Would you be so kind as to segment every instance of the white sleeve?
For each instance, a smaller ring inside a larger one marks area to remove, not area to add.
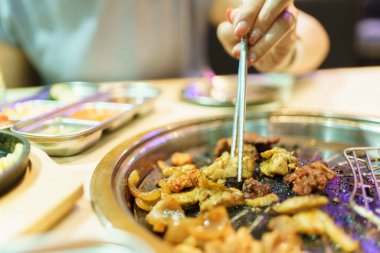
[[[7,1],[0,1],[0,41],[9,44],[16,46],[17,45],[17,41],[13,35],[12,34],[12,28],[11,30],[12,23],[9,6]]]

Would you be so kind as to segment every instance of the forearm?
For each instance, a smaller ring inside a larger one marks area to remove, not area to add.
[[[33,68],[24,54],[19,49],[0,42],[0,71],[2,72],[5,83],[7,87],[12,87],[34,85],[39,84],[38,82],[39,78],[36,72]]]

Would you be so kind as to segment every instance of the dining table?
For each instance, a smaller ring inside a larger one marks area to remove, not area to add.
[[[48,234],[53,237],[66,238],[70,236],[77,239],[106,235],[109,228],[100,221],[91,204],[90,186],[92,174],[100,161],[115,147],[139,133],[146,132],[158,127],[167,126],[180,121],[214,117],[234,114],[234,107],[205,106],[187,102],[181,98],[181,92],[189,84],[190,78],[144,80],[156,87],[161,91],[154,104],[153,110],[148,114],[138,117],[127,123],[115,131],[106,134],[94,145],[76,155],[64,157],[53,157],[47,155],[36,147],[32,147],[32,153],[48,161],[49,165],[55,167],[57,171],[70,174],[70,178],[79,183],[81,189],[76,196],[75,201],[71,202],[70,207],[52,220],[46,220],[47,224],[35,230],[27,230],[20,232],[16,232],[5,241],[11,241],[23,236],[38,233]],[[291,89],[289,98],[284,101],[278,109],[289,109],[298,111],[332,113],[369,117],[380,118],[380,66],[365,67],[321,69],[296,77]],[[29,92],[34,88],[15,88],[7,90],[7,97],[14,98]],[[14,210],[27,217],[29,213],[38,213],[41,206],[30,202],[28,210]],[[56,199],[55,191],[47,189],[43,196],[37,203]],[[54,178],[55,182],[47,187],[64,187],[70,183],[64,179]],[[15,215],[13,222],[16,226],[19,221]],[[255,108],[252,109],[249,113],[255,113]],[[7,235],[7,231],[2,233]]]

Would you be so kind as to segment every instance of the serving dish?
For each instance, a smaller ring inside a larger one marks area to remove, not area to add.
[[[15,124],[11,127],[11,131],[21,134],[38,147],[42,149],[50,155],[55,156],[68,156],[76,154],[82,151],[92,145],[101,138],[103,131],[113,131],[125,124],[136,116],[148,113],[153,107],[155,99],[160,93],[158,89],[146,83],[127,83],[111,83],[95,84],[91,87],[97,91],[88,97],[73,103],[68,104],[55,110],[30,119],[21,121]],[[65,90],[64,86],[58,86],[60,90]],[[84,90],[92,89],[87,85]]]
[[[232,107],[234,106],[234,98],[236,97],[237,75],[211,75],[213,76],[197,79],[193,79],[182,91],[182,98],[186,101],[201,105],[209,106]],[[277,107],[289,99],[294,82],[294,77],[286,74],[272,73],[267,74],[249,74],[247,77],[247,91],[246,96],[247,102],[247,106],[262,106]]]
[[[29,119],[47,113],[71,103],[74,103],[95,95],[99,92],[99,83],[89,82],[68,82],[64,83],[58,83],[46,86],[42,88],[35,94],[11,102],[0,104],[0,129],[7,129],[13,126],[13,124],[21,120]]]
[[[172,247],[150,231],[144,222],[144,215],[134,208],[133,198],[126,185],[128,177],[132,171],[137,170],[141,178],[149,178],[154,171],[155,164],[159,160],[167,160],[173,152],[187,152],[193,154],[199,164],[209,164],[212,157],[211,152],[218,139],[230,136],[232,128],[232,119],[228,117],[185,122],[162,127],[128,140],[113,150],[103,158],[95,170],[91,182],[91,194],[93,207],[99,218],[107,227],[112,226],[133,232],[147,240],[150,245],[159,252],[169,252]],[[343,150],[348,147],[357,146],[380,146],[380,120],[376,118],[364,118],[337,114],[285,111],[273,113],[264,113],[247,116],[247,130],[256,132],[265,136],[277,136],[281,138],[280,145],[296,150],[304,160],[322,159],[332,165],[340,165],[344,164]],[[326,189],[331,204],[326,207],[325,211],[340,225],[360,241],[363,252],[376,252],[380,250],[378,243],[380,235],[375,226],[363,219],[347,206],[347,202],[350,192],[350,180],[345,183],[337,181]],[[309,245],[314,252],[323,252],[327,249],[319,242]]]
[[[17,144],[20,143],[22,144],[22,149],[18,152],[20,152],[15,160],[11,163],[9,167],[3,171],[0,171],[0,193],[2,193],[9,189],[20,177],[24,174],[28,164],[29,155],[30,149],[30,145],[28,141],[23,137],[17,134],[4,131],[0,131],[0,151],[1,157],[5,157],[8,154],[14,152]]]

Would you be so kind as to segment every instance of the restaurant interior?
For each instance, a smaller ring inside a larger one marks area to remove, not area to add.
[[[75,45],[51,48],[50,56],[61,55],[48,59],[40,44],[35,55],[30,53],[31,47],[25,46],[26,53],[17,53],[23,43],[6,44],[9,33],[16,31],[14,38],[23,41],[24,35],[18,30],[27,8],[33,9],[32,1],[0,0],[0,252],[43,252],[232,253],[380,252],[380,0],[260,0],[263,6],[284,5],[279,15],[289,12],[294,19],[298,14],[291,13],[293,6],[317,19],[328,35],[329,51],[318,66],[301,74],[277,68],[262,71],[251,56],[249,49],[255,48],[248,36],[253,33],[253,25],[246,35],[234,38],[239,45],[239,57],[227,52],[219,27],[211,22],[207,24],[206,48],[206,65],[196,72],[192,70],[156,78],[152,75],[138,75],[141,62],[135,61],[128,65],[131,75],[99,80],[100,75],[120,62],[116,51],[96,56],[78,64],[73,60],[55,65],[54,61],[65,55],[64,50]],[[170,16],[169,6],[207,6],[203,0],[159,1],[165,6],[157,17]],[[225,12],[236,36],[236,19],[253,0],[245,0],[239,8]],[[102,35],[88,47],[95,47],[103,43],[116,47],[111,38]],[[118,7],[130,1],[148,8],[152,2],[114,0],[107,3]],[[19,73],[16,64],[21,58],[32,64]],[[146,43],[128,53],[150,54]],[[166,59],[153,59],[155,65],[157,70],[165,69]],[[120,13],[116,8],[111,9],[107,20],[113,22]],[[53,36],[39,36],[35,43],[57,39]],[[79,7],[73,0],[68,12],[79,13]],[[32,72],[34,76],[29,80],[20,75]],[[138,24],[141,31],[149,26],[142,21]],[[184,56],[173,49],[172,58]],[[56,65],[63,72],[53,76]],[[52,32],[57,23],[46,25]],[[91,30],[92,19],[84,21]],[[152,47],[157,57],[161,48]],[[33,39],[37,30],[30,28]],[[280,45],[285,35],[272,47]],[[258,62],[270,54],[269,49]],[[107,35],[111,36],[117,32],[108,31]],[[31,17],[43,20],[34,13]],[[310,37],[319,35],[309,31]],[[159,37],[151,42],[159,44]],[[43,73],[41,65],[49,71]],[[97,59],[102,64],[92,64]],[[186,23],[182,20],[175,27]]]

